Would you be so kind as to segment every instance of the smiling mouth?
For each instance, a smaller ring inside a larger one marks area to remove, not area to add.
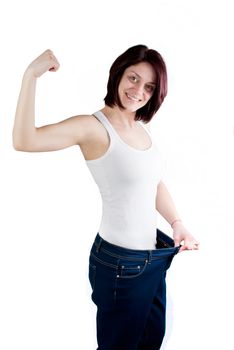
[[[142,101],[134,96],[132,96],[127,93],[126,94],[126,95],[128,98],[129,99],[132,101],[137,102],[139,102]]]

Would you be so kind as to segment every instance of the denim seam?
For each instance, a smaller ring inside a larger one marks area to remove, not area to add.
[[[143,261],[146,259],[144,258],[136,258],[128,256],[120,255],[113,253],[103,248],[101,248],[101,251],[111,256],[120,259],[118,258],[124,259],[128,259],[134,261]]]
[[[117,298],[117,286],[118,276],[118,272],[119,260],[118,258],[117,264],[118,264],[116,268],[116,276],[115,280],[114,295],[114,302],[116,302]]]
[[[91,252],[91,255],[94,259],[102,264],[115,269],[119,266],[112,264],[111,264],[103,261],[97,257]]]
[[[90,268],[92,272],[91,276],[89,277],[91,277],[91,281],[93,285],[92,290],[94,291],[95,286],[96,282],[96,266],[91,264],[89,264]]]
[[[145,264],[144,264],[142,269],[138,274],[131,276],[120,276],[122,275],[118,274],[119,264],[119,259],[118,261],[118,265],[114,265],[103,261],[97,257],[92,253],[91,252],[91,256],[98,262],[101,263],[101,264],[114,269],[117,271],[117,278],[124,279],[135,278],[141,275],[145,270],[148,264],[148,259],[143,259],[145,260]]]
[[[133,279],[139,277],[145,270],[148,264],[148,260],[146,258],[145,263],[141,271],[137,274],[130,276],[125,276],[119,275],[119,277],[117,278],[122,279]]]
[[[100,250],[101,252],[105,253],[110,256],[120,259],[127,259],[133,261],[143,261],[147,259],[148,258],[148,254],[146,257],[142,258],[139,257],[137,258],[132,257],[128,256],[118,255],[107,250],[101,247]],[[157,251],[162,251],[166,254],[164,254],[161,256],[156,256],[156,257],[152,255],[151,260],[157,260],[161,259],[165,257],[167,257],[173,253],[174,253],[175,247],[170,247],[172,248],[165,248],[155,250]],[[170,249],[172,251],[166,252],[166,251],[166,249]]]

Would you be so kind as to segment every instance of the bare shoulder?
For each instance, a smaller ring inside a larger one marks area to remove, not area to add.
[[[23,151],[37,152],[48,151],[53,151],[63,149],[75,145],[79,145],[87,143],[91,139],[96,140],[96,136],[100,138],[100,127],[98,122],[94,116],[90,115],[76,115],[53,124],[50,124],[35,128],[35,131],[31,137],[22,137],[15,141],[14,145],[15,149]]]
[[[87,115],[77,115],[73,117],[72,118],[74,122],[73,126],[74,126],[79,134],[79,138],[78,136],[79,141],[78,145],[84,145],[91,140],[99,139],[104,133],[105,135],[105,130],[102,125],[97,118],[93,115]]]
[[[86,160],[91,160],[96,159],[100,157],[105,153],[109,146],[109,142],[110,142],[108,133],[106,129],[100,121],[93,115],[81,115],[76,117],[78,121],[79,125],[77,129],[81,135],[81,130],[83,130],[82,135],[78,137],[79,141],[78,144],[83,155]]]

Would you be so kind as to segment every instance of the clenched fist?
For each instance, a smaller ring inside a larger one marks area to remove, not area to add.
[[[43,74],[48,71],[50,71],[54,72],[58,70],[60,65],[57,59],[54,55],[52,51],[48,49],[39,56],[33,61],[31,63],[28,67],[26,71],[27,72],[29,72],[36,78],[40,77]]]

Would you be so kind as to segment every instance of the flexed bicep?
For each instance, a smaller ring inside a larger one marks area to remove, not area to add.
[[[15,115],[15,119],[13,131],[13,147],[17,150],[21,151],[34,152],[59,150],[82,142],[88,132],[89,125],[88,124],[87,118],[79,118],[79,116],[68,118],[58,123],[44,126],[37,128],[35,125],[35,105],[36,83],[38,78],[47,71],[57,71],[59,67],[59,62],[51,50],[46,50],[39,56],[35,60],[30,63],[25,72],[22,80],[22,84],[19,96]]]

